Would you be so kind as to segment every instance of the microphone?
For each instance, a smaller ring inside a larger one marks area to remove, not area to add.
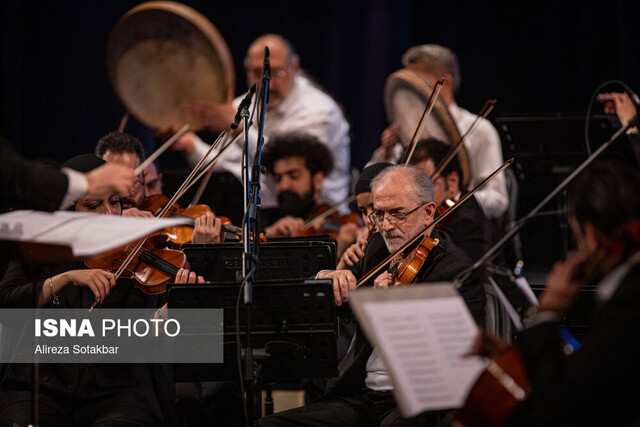
[[[256,91],[256,83],[250,87],[250,88],[244,99],[243,99],[238,107],[237,112],[230,127],[232,129],[236,129],[239,125],[242,118],[242,111],[250,106],[252,98]]]

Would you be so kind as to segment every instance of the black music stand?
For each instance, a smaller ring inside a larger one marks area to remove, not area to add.
[[[259,263],[255,276],[257,280],[298,279],[308,278],[320,271],[326,269],[335,269],[336,249],[335,241],[318,240],[302,241],[286,239],[275,241],[270,240],[260,245]],[[236,282],[238,272],[242,270],[242,257],[243,247],[241,243],[221,243],[219,244],[192,244],[183,246],[183,251],[186,255],[191,269],[204,277],[207,281],[215,283]]]
[[[267,382],[333,377],[338,375],[336,341],[338,329],[332,281],[328,279],[312,280],[266,281],[255,281],[253,289],[252,322],[251,339],[247,342],[246,329],[246,315],[239,298],[240,284],[175,285],[168,290],[168,308],[220,308],[224,310],[223,340],[224,344],[224,362],[219,364],[174,364],[174,378],[176,382],[195,381],[226,381],[239,379],[239,362],[245,362],[246,344],[250,342],[253,362],[257,375],[256,380],[258,384],[253,400],[256,404],[262,401],[260,383]],[[242,351],[238,353],[238,337]],[[240,324],[235,323],[238,315]]]

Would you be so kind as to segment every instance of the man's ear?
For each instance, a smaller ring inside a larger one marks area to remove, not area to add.
[[[460,191],[460,177],[458,173],[459,172],[450,172],[446,179],[448,190],[448,196],[451,197],[455,197]]]
[[[425,207],[425,226],[429,225],[431,223],[436,212],[437,207],[435,202],[430,202],[426,204],[425,203],[424,209]]]
[[[321,171],[317,171],[312,177],[312,182],[315,190],[319,192],[320,191],[322,187],[322,183],[325,177],[325,174]]]

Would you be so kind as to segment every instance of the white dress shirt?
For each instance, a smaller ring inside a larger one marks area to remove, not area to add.
[[[315,136],[328,147],[333,155],[334,165],[333,172],[323,180],[320,201],[333,204],[348,197],[350,186],[350,145],[349,126],[339,106],[330,96],[315,86],[305,76],[297,75],[291,92],[277,107],[265,113],[265,122],[264,126],[265,144],[268,144],[268,138],[279,133],[304,132]],[[243,143],[242,137],[234,146],[229,148],[216,164],[215,170],[232,172],[242,183],[242,165]],[[264,208],[277,206],[277,201],[272,180],[263,175],[260,197]],[[196,148],[187,159],[193,167],[204,155],[210,146],[197,138]],[[250,155],[249,166],[253,163],[258,133],[257,126],[257,118],[255,116],[249,132]],[[244,95],[232,101],[236,109]]]

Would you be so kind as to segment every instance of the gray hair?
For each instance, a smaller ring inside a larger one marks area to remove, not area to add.
[[[438,78],[445,74],[450,74],[453,78],[453,85],[454,93],[458,92],[461,82],[460,68],[457,56],[452,50],[446,47],[434,44],[425,44],[423,45],[415,46],[406,51],[402,57],[402,62],[403,66],[407,67],[412,64],[419,63],[424,64],[429,72],[433,73]]]
[[[414,200],[418,205],[423,205],[434,200],[433,197],[433,185],[431,180],[423,171],[412,165],[394,165],[384,169],[371,180],[371,184],[372,194],[375,194],[377,188],[382,182],[392,178],[395,175],[400,175],[410,180],[413,184],[412,193]]]

